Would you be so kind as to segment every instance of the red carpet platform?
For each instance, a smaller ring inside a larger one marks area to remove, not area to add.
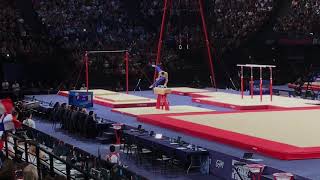
[[[138,116],[138,120],[145,123],[149,123],[154,125],[172,129],[178,131],[191,135],[248,150],[260,153],[276,158],[286,160],[320,158],[320,132],[318,129],[320,122],[317,117],[320,117],[320,111],[315,109],[311,110],[296,109],[265,111],[266,110],[252,111],[222,112],[201,113],[185,115],[144,115]]]

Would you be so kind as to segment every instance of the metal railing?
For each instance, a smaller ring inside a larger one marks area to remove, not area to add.
[[[77,154],[81,154],[82,157],[87,157],[86,161],[96,162],[94,167],[89,167],[85,165],[79,167],[67,160],[63,158],[59,157],[53,153],[54,144],[58,144],[59,140],[45,133],[27,126],[23,125],[23,129],[26,131],[21,131],[24,135],[27,131],[32,132],[36,140],[26,139],[10,132],[5,132],[5,151],[7,157],[16,160],[21,160],[30,163],[34,164],[37,168],[39,174],[43,170],[47,170],[50,175],[60,175],[65,176],[67,180],[76,179],[95,179],[99,180],[102,179],[106,180],[117,179],[144,180],[148,179],[131,171],[125,167],[119,165],[115,165],[108,162],[87,152],[73,146],[65,143],[65,145],[72,146],[72,150],[70,154],[76,153]],[[35,146],[36,149],[34,154],[30,153],[28,150],[31,146]],[[29,156],[36,158],[33,162],[29,162]],[[7,136],[11,136],[13,141],[8,140]],[[41,137],[44,138],[37,142],[37,137]],[[45,159],[41,157],[41,154],[45,154],[46,158]],[[12,153],[9,148],[7,148],[11,146],[14,151]],[[49,144],[43,139],[47,139],[51,143]],[[24,152],[24,157],[20,156]],[[117,171],[115,172],[115,168]]]
[[[78,167],[63,159],[50,152],[49,148],[42,146],[36,142],[32,140],[22,138],[9,132],[5,132],[4,136],[5,142],[5,151],[6,157],[17,161],[21,160],[32,164],[36,166],[39,174],[41,174],[43,170],[48,169],[50,175],[54,175],[56,174],[66,176],[67,180],[76,179],[79,177],[86,180],[94,178],[89,173],[84,171]],[[28,152],[31,146],[35,146],[35,153]],[[13,142],[9,140],[8,136],[12,137]],[[10,150],[9,146],[13,147],[14,151]],[[40,157],[42,153],[45,157]],[[32,159],[32,162],[28,162]],[[71,169],[73,173],[71,175]],[[21,156],[24,154],[24,157]]]

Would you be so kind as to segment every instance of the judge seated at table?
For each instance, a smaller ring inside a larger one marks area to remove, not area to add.
[[[90,111],[89,114],[86,119],[86,126],[87,130],[86,133],[86,137],[91,138],[93,138],[97,136],[96,123],[94,113],[93,111]]]

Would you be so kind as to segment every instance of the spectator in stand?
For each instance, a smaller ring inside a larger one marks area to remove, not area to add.
[[[8,143],[8,153],[10,157],[14,157],[15,155],[14,144],[14,140],[11,134],[12,133],[7,133],[7,138],[6,136]],[[6,145],[4,142],[3,153],[6,153],[5,148],[6,150]],[[2,134],[2,139],[5,140],[5,136],[3,135]]]
[[[30,112],[28,116],[26,117],[28,118],[23,121],[23,124],[34,129],[36,128],[36,126],[34,120],[32,119],[32,115]],[[27,136],[31,139],[32,139],[34,138],[32,130],[28,130],[27,132]]]
[[[18,82],[16,80],[12,85],[12,90],[15,92],[19,92],[20,90],[20,86]]]
[[[30,145],[28,151],[28,162],[32,164],[33,166],[37,166],[36,150],[36,146],[34,145]],[[43,159],[44,160],[48,159],[48,158],[44,152],[40,151],[39,154],[39,158]],[[24,159],[26,158],[26,156],[25,152],[24,152],[21,157]]]
[[[15,131],[17,129],[21,127],[21,122],[16,118],[18,118],[18,114],[16,110],[12,111],[12,113],[5,113],[1,116],[0,121],[3,123],[5,131],[6,130]]]
[[[10,86],[8,81],[6,80],[5,79],[2,83],[2,90],[7,91],[8,91]]]
[[[19,101],[20,93],[20,85],[16,80],[12,85],[12,89],[15,97],[17,102],[18,99]]]
[[[2,167],[0,167],[0,179],[3,180],[14,180],[15,178],[14,170],[15,166],[14,168],[14,164],[11,159],[7,159],[2,155],[1,155]]]
[[[23,124],[34,129],[36,128],[36,126],[34,120],[32,119],[32,115],[30,112],[28,118],[23,121]]]
[[[53,153],[58,156],[61,157],[66,157],[68,155],[68,151],[66,147],[67,146],[65,146],[63,141],[60,141],[53,149]]]
[[[86,90],[87,89],[84,83],[81,85],[80,91],[81,90]]]
[[[37,172],[37,167],[35,165],[31,164],[27,165],[23,170],[23,179],[26,180],[37,180],[39,179],[38,170]]]

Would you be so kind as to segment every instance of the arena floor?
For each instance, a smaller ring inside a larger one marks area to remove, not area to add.
[[[92,109],[100,116],[104,118],[134,126],[141,124],[145,130],[152,130],[156,132],[160,132],[165,135],[173,137],[179,136],[187,141],[198,145],[208,149],[213,153],[212,159],[220,158],[225,162],[225,167],[222,171],[214,166],[211,167],[211,172],[224,176],[232,173],[231,163],[233,163],[235,159],[241,158],[245,152],[249,150],[245,147],[231,145],[228,143],[217,140],[212,140],[193,134],[188,131],[177,130],[171,127],[166,127],[145,122],[137,121],[136,117],[122,113],[113,112],[110,107],[97,104],[96,103]],[[291,161],[273,158],[263,152],[257,151],[259,149],[253,149],[248,152],[254,152],[254,158],[262,159],[262,163],[268,166],[267,171],[280,170],[293,173],[301,179],[320,179],[320,173],[317,167],[320,167],[320,159],[312,159],[290,160]],[[204,113],[207,114],[212,114],[225,112],[236,113],[238,112],[229,107],[225,107],[203,104],[195,103],[191,101],[192,98],[188,96],[170,95],[169,97],[170,105],[174,106],[177,105],[182,106],[186,105],[190,106],[203,108],[218,111],[216,112]],[[62,96],[50,95],[45,95],[47,96],[40,95],[35,97],[49,102],[54,101],[67,102],[67,98]],[[152,91],[130,92],[131,94],[152,99],[155,97]],[[307,125],[305,125],[300,127],[299,134],[307,139],[314,136],[311,131],[306,135],[303,134]],[[161,115],[143,115],[146,116],[184,116],[185,114],[176,115],[178,114],[163,114]],[[318,114],[314,114],[310,119],[306,112],[306,116],[300,116],[305,119],[312,123],[317,121],[314,120],[309,120]],[[294,108],[289,110],[313,111],[313,108],[306,107],[308,109]],[[303,144],[299,146],[293,146],[295,142],[291,142],[293,145],[284,144],[296,148],[306,149],[308,144],[303,148]],[[220,90],[219,91],[227,92],[231,94],[236,94],[236,91]],[[96,148],[88,147],[88,151],[96,151]],[[236,131],[232,125],[230,131]],[[269,114],[265,114],[266,117],[273,117]],[[310,143],[309,146],[313,142],[309,140],[305,143]],[[278,123],[278,121],[274,119],[273,124]],[[286,119],[287,114],[284,115],[282,119]],[[245,129],[239,129],[243,134]],[[198,115],[203,113],[198,114],[186,114],[188,115]],[[267,127],[272,133],[273,129]],[[242,111],[248,113],[252,111],[252,110],[248,111]],[[267,141],[263,140],[261,144],[265,143]],[[272,111],[282,111],[281,109]],[[283,142],[278,142],[276,143],[283,144]],[[280,119],[281,123],[285,122]],[[266,110],[258,110],[263,112]],[[289,119],[286,123],[290,123]],[[270,125],[271,128],[274,125]],[[264,134],[260,134],[261,137]],[[270,142],[276,142],[271,140]],[[143,172],[147,174],[149,172]]]
[[[320,114],[320,110],[279,110],[275,111],[263,111],[249,112],[245,111],[237,112],[222,112],[204,113],[192,115],[150,115],[138,116],[138,120],[142,122],[149,123],[167,128],[169,128],[203,138],[212,140],[253,151],[277,158],[287,160],[297,159],[320,158],[320,133],[318,129],[319,123],[317,118]]]

